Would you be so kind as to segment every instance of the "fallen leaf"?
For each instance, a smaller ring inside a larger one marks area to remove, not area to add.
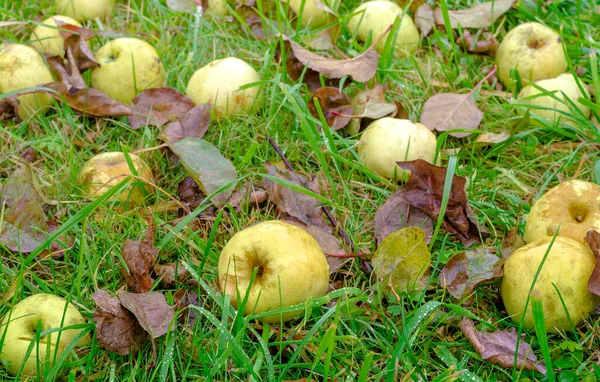
[[[180,158],[182,163],[206,195],[210,195],[225,186],[230,185],[229,187],[211,197],[211,202],[217,206],[226,202],[233,192],[237,178],[237,173],[235,168],[231,162],[220,154],[220,152],[210,143],[202,139],[193,137],[183,139],[169,144],[169,146],[176,155]]]
[[[318,102],[324,117],[328,125],[334,130],[338,130],[343,128],[350,122],[352,113],[354,108],[350,103],[350,99],[344,92],[337,88],[333,87],[321,87],[314,92],[308,104],[308,108],[311,115],[317,119],[320,118],[314,102]]]
[[[467,9],[455,11],[448,11],[451,26],[454,30],[459,27],[466,28],[486,28],[492,25],[496,20],[510,9],[515,1],[516,0],[493,0],[495,1],[481,3]],[[436,24],[440,25],[444,25],[444,23],[441,8],[437,8],[434,12],[435,20]]]
[[[160,278],[162,283],[167,287],[171,286],[177,282],[181,282],[190,275],[189,271],[179,262],[178,263],[154,264],[153,269],[156,276]]]
[[[269,198],[267,192],[257,187],[252,184],[246,184],[245,186],[235,191],[234,192],[227,202],[229,206],[239,212],[242,208],[249,207],[255,207],[257,208]]]
[[[505,261],[515,250],[525,245],[526,243],[522,236],[518,232],[518,224],[510,229],[505,236],[502,246],[501,251],[502,257]]]
[[[378,246],[390,234],[400,229],[407,227],[417,227],[423,230],[426,235],[426,243],[430,242],[433,231],[433,223],[430,218],[419,209],[412,206],[404,199],[403,194],[404,191],[401,189],[394,192],[378,210],[375,215],[375,225],[374,232]]]
[[[117,294],[122,305],[134,315],[141,326],[145,331],[149,333],[152,338],[156,338],[166,334],[175,315],[173,307],[167,304],[166,298],[163,294],[158,292],[142,293],[130,293],[124,290],[119,290]]]
[[[194,108],[195,105],[191,99],[180,92],[174,89],[166,87],[161,87],[157,88],[150,88],[137,95],[132,101],[133,106],[132,110],[133,114],[128,117],[130,124],[133,129],[138,129],[142,126],[150,125],[160,127],[170,121],[179,120],[183,119],[190,109]]]
[[[117,297],[111,297],[106,290],[99,289],[92,297],[97,306],[93,316],[94,321],[96,321],[96,337],[100,346],[105,349],[123,355],[127,355],[135,351],[143,343],[145,336],[144,330],[140,325],[133,314],[124,308]]]
[[[194,306],[201,306],[200,300],[198,294],[193,291],[189,291],[185,289],[181,288],[173,295],[174,307],[177,311],[181,311],[185,310],[181,315],[180,313],[179,318],[182,323],[189,326],[194,326],[197,320],[201,316],[197,309],[189,309],[189,307]]]
[[[47,92],[59,101],[65,102],[75,111],[90,117],[125,116],[132,115],[132,108],[114,100],[104,93],[99,90],[92,88],[85,88],[81,89],[73,88],[67,88],[64,83],[54,82],[42,86],[53,90],[56,92]]]
[[[79,34],[72,34],[64,39],[64,47],[66,51],[70,50],[72,53],[78,69],[81,72],[91,69],[96,68],[100,66],[86,41],[86,36]],[[91,31],[88,29],[84,28],[80,28],[79,31]]]
[[[168,124],[159,137],[160,138],[169,143],[174,143],[186,138],[203,138],[208,129],[210,123],[212,104],[201,104],[190,109],[180,121],[174,121]]]
[[[306,66],[296,58],[288,42],[283,45],[285,45],[286,58],[285,63],[286,72],[293,82],[302,79],[303,84],[304,82],[312,93],[321,87],[321,78],[326,86],[338,87],[340,79],[323,77],[318,72]],[[275,56],[275,58],[281,65],[282,59],[282,53],[278,45]]]
[[[476,39],[471,35],[469,31],[465,29],[463,32],[463,36],[458,39],[457,43],[462,46],[470,52],[475,53],[487,54],[493,56],[495,56],[499,43],[495,36],[490,32],[484,32]]]
[[[369,88],[361,91],[352,98],[351,103],[354,107],[353,112],[354,116],[351,120],[346,130],[349,134],[354,135],[361,131],[365,127],[373,120],[388,116],[394,116],[398,110],[396,104],[388,104],[385,99],[385,90],[383,86],[379,84],[375,84],[374,88]]]
[[[19,103],[16,95],[14,96],[5,97],[0,100],[0,121],[14,119],[18,117],[18,113]]]
[[[145,239],[141,241],[126,240],[122,247],[122,257],[128,268],[122,267],[122,272],[126,280],[127,284],[137,292],[142,293],[147,292],[153,287],[154,279],[150,276],[150,272],[156,260],[157,253],[154,244],[155,233],[156,229],[151,215],[147,218],[148,226]]]
[[[330,32],[331,28],[329,29],[322,30],[317,33],[304,36],[302,40],[302,44],[313,50],[324,51],[334,49],[334,45],[332,41],[332,37]]]
[[[503,273],[502,268],[504,261],[494,253],[492,248],[483,246],[473,250],[468,250],[455,255],[449,259],[442,270],[440,276],[440,281],[443,287],[456,299],[461,299],[470,295],[479,284],[492,282],[500,278]]]
[[[479,135],[479,136],[476,140],[476,142],[483,143],[493,143],[491,144],[501,143],[509,139],[511,135],[510,136],[510,132],[504,130],[498,133],[494,133],[490,132]]]
[[[590,228],[585,237],[585,241],[590,248],[596,258],[596,261],[594,269],[588,281],[588,290],[592,293],[596,295],[600,296],[600,232]]]
[[[535,370],[545,375],[546,371],[545,366],[539,363],[530,345],[524,340],[525,334],[519,338],[514,327],[507,331],[483,332],[476,331],[474,323],[469,319],[464,316],[459,326],[463,334],[473,346],[477,352],[484,360],[508,369],[516,368],[520,370],[524,370],[531,371]],[[516,356],[516,366],[515,364],[515,354]]]
[[[415,17],[415,23],[419,28],[421,32],[422,36],[428,36],[432,29],[435,24],[435,20],[434,13],[432,7],[428,3],[424,3],[417,8],[415,14],[414,19]]]
[[[431,130],[443,131],[447,131],[459,129],[464,130],[472,130],[477,129],[484,115],[477,107],[473,96],[469,94],[465,95],[449,93],[442,93],[433,96],[425,102],[421,116],[420,122]],[[449,135],[459,138],[469,136],[470,132],[454,132]]]
[[[409,293],[414,290],[422,290],[427,280],[430,267],[431,254],[425,242],[425,233],[420,228],[412,227],[407,227],[393,232],[384,239],[373,257],[372,262],[374,271],[382,285],[397,293]]]

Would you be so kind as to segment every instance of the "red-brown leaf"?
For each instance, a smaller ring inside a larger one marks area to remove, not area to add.
[[[154,279],[149,275],[156,258],[156,249],[154,245],[155,228],[153,220],[149,216],[148,221],[148,227],[145,240],[139,241],[125,240],[122,249],[122,256],[127,268],[123,267],[122,272],[129,286],[139,293],[148,292],[152,287]]]
[[[405,227],[419,227],[426,233],[426,243],[430,242],[433,231],[433,223],[430,218],[419,209],[412,206],[403,198],[404,189],[401,189],[394,192],[378,210],[375,215],[375,226],[374,231],[378,245],[391,233]]]
[[[90,117],[123,116],[127,116],[132,114],[132,109],[125,105],[112,99],[107,95],[99,90],[92,88],[86,88],[82,89],[72,88],[68,89],[63,83],[55,82],[42,85],[59,93],[49,92],[53,97],[60,101],[65,101],[73,110]]]
[[[309,111],[316,119],[320,119],[315,103],[318,102],[324,117],[328,125],[334,130],[338,130],[344,128],[351,120],[351,118],[347,117],[353,114],[354,108],[348,96],[338,88],[332,87],[321,87],[314,92],[308,104]]]
[[[590,229],[587,233],[585,239],[586,242],[596,257],[596,261],[594,269],[588,281],[588,290],[592,293],[596,295],[600,296],[600,232],[593,229]]]
[[[169,143],[174,143],[186,138],[203,138],[210,124],[212,104],[201,104],[190,109],[181,120],[174,121],[168,124],[159,137],[160,138]]]
[[[468,250],[455,255],[449,260],[441,271],[440,280],[441,284],[445,287],[452,296],[458,299],[464,298],[471,294],[479,284],[492,282],[500,278],[503,273],[502,267],[504,260],[493,253],[493,248],[487,247],[480,247],[474,250]]]
[[[145,331],[149,333],[152,338],[156,338],[166,334],[175,315],[173,307],[167,304],[165,297],[162,293],[157,292],[145,293],[130,293],[120,289],[117,294],[122,305],[134,315],[141,326]]]
[[[177,281],[183,281],[190,274],[188,270],[179,262],[177,263],[154,264],[153,269],[157,277],[161,278],[161,282],[168,287],[173,285]]]
[[[157,88],[150,88],[137,95],[132,101],[133,107],[133,114],[128,117],[131,127],[138,130],[141,126],[152,125],[157,127],[161,127],[168,122],[183,119],[188,111],[195,106],[191,99],[175,89],[163,87]]]

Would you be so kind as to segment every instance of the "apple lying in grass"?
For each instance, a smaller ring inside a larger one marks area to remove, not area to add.
[[[25,45],[5,43],[0,46],[0,93],[3,94],[23,89],[36,87],[54,81],[53,77],[43,58],[34,48]],[[20,118],[25,119],[37,113],[46,113],[52,104],[53,99],[49,94],[43,93],[35,93],[18,96],[18,100],[20,104],[18,112]]]
[[[104,20],[112,16],[116,4],[116,0],[57,0],[57,12],[72,18],[78,21],[82,22],[86,20],[93,20],[97,18]]]
[[[244,86],[261,81],[260,77],[254,68],[244,61],[233,56],[213,61],[196,71],[191,77],[186,90],[186,95],[197,105],[207,103],[213,104],[213,110],[217,116],[235,116],[256,111],[260,107],[262,100],[259,84],[240,90]]]
[[[326,0],[289,0],[289,6],[294,11],[298,18],[301,26],[306,27],[317,28],[329,24],[333,19],[332,14],[327,11],[328,5]]]
[[[83,26],[78,21],[66,16],[57,15],[46,19],[39,25],[33,31],[30,38],[33,42],[31,45],[41,53],[45,53],[51,55],[57,55],[62,57],[65,53],[64,48],[64,40],[60,35],[60,28],[57,27],[56,20],[71,25],[79,27]]]
[[[50,294],[37,294],[29,297],[16,304],[4,318],[0,326],[0,359],[10,373],[16,375],[23,365],[21,376],[34,375],[38,366],[48,367],[80,333],[83,329],[69,329],[55,332],[39,338],[39,343],[36,342],[37,329],[44,331],[55,328],[62,328],[78,324],[84,324],[85,320],[75,306],[67,303],[66,299]],[[78,340],[76,347],[86,346],[90,341],[90,335],[86,334]],[[35,343],[29,356],[26,355],[31,342]]]
[[[532,290],[539,292],[543,306],[544,317],[546,326],[548,332],[553,332],[572,329],[588,317],[598,302],[598,298],[589,291],[587,285],[595,265],[596,260],[589,248],[570,238],[557,236],[540,271],[535,284]],[[518,249],[509,256],[504,265],[504,273],[501,283],[500,292],[507,312],[516,323],[522,323],[526,329],[534,329],[534,322],[530,301],[527,309],[527,313],[523,319],[523,314],[533,281],[552,240],[549,236],[534,241]]]
[[[124,153],[120,152],[108,152],[94,156],[85,164],[80,173],[78,179],[78,183],[86,195],[94,199],[104,194],[124,180],[127,176],[134,175]],[[141,181],[136,182],[132,177],[130,186],[110,198],[109,201],[116,201],[128,204],[132,206],[141,205],[147,197],[153,192],[153,188],[148,184]],[[149,166],[139,157],[133,154],[129,154],[133,167],[141,179],[151,182],[153,181],[153,175]]]
[[[514,91],[516,85],[510,75],[511,70],[516,70],[522,80],[536,81],[542,79],[553,78],[565,72],[567,68],[567,62],[562,45],[560,35],[551,29],[537,22],[528,22],[511,29],[500,43],[496,56],[497,72],[497,77],[509,90]]]
[[[91,76],[92,86],[102,91],[112,98],[123,103],[129,103],[139,93],[149,88],[161,87],[164,81],[163,66],[156,50],[153,46],[142,40],[135,38],[117,38],[107,43],[98,50],[95,55],[100,67],[93,69]]]
[[[221,252],[218,265],[219,281],[221,290],[230,296],[232,305],[238,309],[242,301],[247,298],[247,302],[244,308],[245,314],[260,313],[305,302],[309,299],[321,297],[326,293],[329,283],[329,265],[321,248],[311,235],[299,227],[280,221],[266,221],[247,228],[235,234],[228,242]],[[279,315],[275,314],[264,317],[262,321],[273,323],[281,320],[288,321],[301,315],[303,312],[290,312]],[[252,276],[255,271],[257,275],[251,284]]]
[[[362,134],[358,146],[358,155],[368,169],[390,179],[404,180],[410,172],[397,166],[396,162],[422,159],[433,164],[436,154],[437,140],[435,135],[424,125],[406,120],[386,117],[373,121]]]
[[[419,48],[420,40],[420,35],[411,17],[401,8],[395,3],[385,0],[375,0],[366,2],[359,6],[353,11],[353,15],[347,25],[348,30],[361,41],[365,41],[371,34],[371,41],[374,42],[380,39],[384,32],[395,23],[397,19],[401,17],[400,25],[395,36],[390,32],[386,37],[381,39],[376,48],[380,53],[384,50],[387,39],[395,39],[394,48],[393,50],[402,56],[412,54]]]
[[[553,237],[558,229],[558,236],[565,236],[583,243],[588,230],[593,229],[600,230],[600,188],[597,184],[581,180],[571,180],[562,183],[551,189],[539,198],[533,205],[526,219],[524,238],[526,242],[531,242],[544,237]]]
[[[590,94],[581,80],[582,89],[579,88],[576,78],[570,73],[564,73],[555,78],[542,80],[535,82],[536,86],[530,85],[523,88],[518,96],[521,104],[530,105],[532,113],[548,120],[553,124],[559,119],[572,119],[563,113],[572,113],[570,103],[573,102],[585,117],[589,118],[591,113],[590,109],[579,102],[580,97],[590,99]],[[546,91],[539,90],[538,87]]]

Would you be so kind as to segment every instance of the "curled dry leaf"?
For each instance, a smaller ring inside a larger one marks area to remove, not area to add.
[[[471,94],[464,95],[449,93],[441,93],[434,96],[427,100],[423,107],[420,122],[430,129],[440,131],[447,131],[459,129],[464,130],[472,130],[477,129],[484,115],[477,107],[475,100]],[[449,135],[459,138],[463,138],[471,134],[468,132],[454,132]]]
[[[49,92],[56,100],[66,102],[73,110],[89,117],[126,116],[133,114],[131,108],[123,104],[112,99],[104,93],[96,89],[92,88],[76,89],[78,88],[67,88],[64,83],[55,82],[46,84],[43,86],[56,92]]]
[[[415,17],[415,23],[419,28],[423,36],[428,36],[432,29],[435,24],[435,20],[434,13],[432,7],[428,3],[424,3],[417,8],[415,14],[414,19]]]
[[[426,243],[430,242],[433,231],[433,223],[429,217],[419,209],[412,206],[403,198],[403,188],[394,192],[378,210],[375,215],[375,226],[374,231],[378,246],[390,234],[400,229],[407,227],[417,227],[423,230],[426,236]]]
[[[463,36],[458,39],[457,43],[461,45],[470,52],[475,53],[479,53],[486,54],[494,56],[495,55],[499,45],[499,42],[491,32],[483,32],[477,39],[471,35],[469,31],[465,29],[463,32]]]
[[[14,119],[18,117],[18,112],[19,104],[17,96],[10,96],[0,99],[0,121]]]
[[[503,273],[502,267],[504,260],[495,254],[493,248],[483,246],[473,250],[468,250],[455,255],[446,263],[440,274],[440,279],[442,286],[446,288],[451,295],[457,299],[461,299],[467,297],[474,291],[475,287],[483,283],[489,283],[499,279]]]
[[[451,26],[454,30],[459,27],[466,28],[486,28],[492,25],[496,20],[510,9],[515,1],[516,0],[496,0],[488,2],[481,3],[467,9],[455,11],[449,11],[449,17]],[[444,25],[444,23],[441,8],[437,8],[434,12],[435,20],[436,24],[440,25]]]
[[[353,112],[354,116],[351,120],[346,130],[349,134],[354,135],[361,131],[363,127],[367,125],[373,120],[388,116],[393,117],[398,113],[398,105],[394,103],[387,103],[385,99],[384,88],[381,84],[376,84],[373,88],[366,89],[358,93],[352,98],[351,103],[354,107]]]
[[[234,192],[227,202],[229,206],[239,212],[242,208],[251,207],[249,208],[255,207],[257,208],[268,199],[267,192],[260,188],[256,187],[252,184],[245,184],[244,186]]]
[[[174,143],[186,138],[203,138],[210,124],[212,104],[201,104],[190,109],[181,120],[172,122],[168,124],[159,137],[160,138],[169,143]]]
[[[189,326],[194,326],[200,315],[200,313],[195,309],[190,308],[196,305],[196,307],[201,306],[200,298],[196,292],[181,288],[173,296],[174,304],[174,308],[178,311],[185,309],[185,313],[179,315],[179,318],[182,323]]]
[[[149,333],[152,338],[157,338],[167,333],[175,314],[172,306],[168,305],[164,295],[158,292],[144,293],[130,293],[120,289],[117,294],[121,304],[135,316],[138,322],[145,331]]]
[[[149,274],[156,259],[157,253],[154,243],[154,238],[156,229],[151,215],[147,218],[148,226],[145,239],[141,241],[126,240],[122,247],[122,256],[127,268],[123,267],[122,272],[126,280],[127,284],[137,292],[140,293],[148,292],[152,287],[154,280]]]
[[[483,332],[477,332],[474,323],[469,319],[464,316],[459,326],[463,334],[473,346],[477,352],[484,360],[508,369],[515,367],[520,370],[537,371],[546,375],[546,370],[545,366],[539,363],[530,345],[524,340],[525,334],[519,338],[514,327],[507,331]]]
[[[150,88],[137,95],[132,101],[133,107],[133,114],[128,117],[131,127],[138,130],[141,126],[150,125],[160,127],[170,121],[179,120],[183,119],[188,111],[195,106],[192,100],[180,92],[174,89],[166,87],[161,87],[157,88]]]
[[[600,296],[600,236],[600,232],[590,229],[587,233],[585,239],[586,242],[596,257],[596,261],[594,269],[588,281],[588,290],[592,293],[596,295]]]
[[[293,81],[303,80],[301,81],[306,84],[309,90],[313,92],[321,87],[321,75],[316,71],[311,69],[305,65],[295,57],[294,53],[291,49],[289,42],[284,42],[285,50],[285,58],[286,56],[285,64],[286,72]],[[339,79],[335,78],[323,78],[323,81],[326,86],[331,86],[335,87],[339,85]],[[275,56],[276,61],[281,64],[282,60],[282,52],[278,45]]]
[[[317,119],[320,119],[315,103],[318,102],[324,117],[328,125],[334,130],[338,130],[343,128],[350,122],[354,107],[350,103],[350,99],[344,92],[337,88],[333,87],[321,87],[314,92],[308,104],[308,108],[311,115]]]
[[[189,271],[179,262],[177,263],[154,264],[153,269],[156,276],[160,278],[163,285],[167,286],[171,286],[177,282],[181,282],[190,275]]]

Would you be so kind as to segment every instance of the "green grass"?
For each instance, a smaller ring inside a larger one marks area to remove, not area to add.
[[[235,311],[217,290],[216,267],[219,251],[234,233],[253,223],[275,218],[274,206],[220,212],[212,222],[195,221],[203,206],[185,219],[157,207],[170,199],[159,192],[150,207],[158,227],[156,242],[161,262],[182,260],[200,284],[197,290],[203,305],[194,309],[199,317],[194,327],[178,325],[156,341],[156,359],[149,341],[138,351],[126,357],[105,351],[95,341],[75,361],[67,380],[98,381],[264,381],[301,379],[340,381],[453,380],[485,381],[538,380],[539,374],[502,368],[483,361],[457,328],[461,317],[466,314],[481,318],[478,329],[518,327],[508,320],[499,300],[497,285],[478,288],[470,305],[454,299],[439,286],[438,273],[449,258],[465,248],[442,229],[432,244],[432,289],[420,295],[389,301],[374,278],[364,273],[359,260],[352,261],[331,277],[345,287],[306,304],[302,318],[282,326],[262,324]],[[106,24],[90,23],[90,27],[110,33],[91,42],[94,50],[115,36],[139,36],[158,48],[167,73],[167,85],[183,92],[192,73],[213,59],[236,55],[253,65],[263,77],[266,101],[261,113],[213,123],[204,139],[215,145],[235,166],[244,181],[262,183],[265,162],[280,160],[265,137],[273,138],[297,171],[319,174],[322,199],[361,253],[374,254],[373,219],[376,210],[397,187],[364,169],[357,160],[356,138],[327,130],[321,132],[305,107],[310,95],[304,86],[290,81],[283,66],[275,64],[277,41],[259,41],[234,21],[203,19],[192,14],[174,13],[158,0],[119,2],[114,20]],[[147,230],[143,211],[122,212],[85,201],[74,181],[86,160],[98,152],[122,150],[135,151],[159,146],[159,129],[151,127],[132,130],[123,118],[88,119],[63,106],[21,124],[0,121],[0,181],[4,182],[14,169],[13,159],[28,147],[37,151],[36,172],[49,198],[61,202],[50,208],[47,215],[60,214],[63,229],[75,240],[72,247],[61,260],[16,254],[0,247],[0,294],[15,302],[33,293],[48,292],[71,299],[90,322],[95,306],[91,297],[99,287],[114,292],[124,286],[120,248],[125,239],[140,240]],[[599,122],[580,118],[574,127],[552,126],[522,116],[508,98],[493,92],[495,83],[485,83],[475,94],[479,107],[486,113],[480,128],[485,131],[510,130],[510,140],[490,147],[473,144],[474,138],[442,140],[442,149],[465,147],[453,160],[455,174],[469,178],[467,196],[478,218],[491,233],[490,245],[500,248],[505,233],[518,221],[522,232],[524,215],[535,198],[558,182],[576,177],[600,183]],[[495,65],[491,57],[464,53],[442,27],[421,43],[421,50],[412,57],[400,59],[384,54],[375,80],[387,86],[387,99],[401,102],[413,120],[418,120],[424,102],[437,92],[469,92]],[[489,29],[501,39],[509,28],[527,21],[540,21],[561,32],[570,61],[568,70],[586,69],[581,78],[600,94],[597,53],[600,48],[600,18],[597,0],[586,1],[520,2]],[[540,360],[551,359],[561,380],[596,380],[600,374],[596,359],[599,341],[595,315],[577,330],[539,339],[531,332],[526,337]],[[52,14],[52,1],[27,2],[0,0],[0,21],[25,21],[23,25],[0,26],[2,40],[26,42],[35,23]],[[176,198],[178,184],[187,174],[182,165],[173,165],[163,150],[151,150],[141,154],[154,171],[158,185]],[[350,54],[360,53],[360,47],[346,40],[339,47]],[[347,16],[360,0],[344,1],[340,13]],[[475,1],[449,1],[448,9],[466,8]],[[351,96],[365,85],[350,82],[344,88]],[[157,285],[171,303],[178,287],[166,290]],[[588,103],[598,118],[600,105],[595,97]],[[10,382],[13,378],[0,366],[0,380]],[[9,302],[0,306],[0,317],[9,312]],[[297,29],[298,36],[309,32]]]

